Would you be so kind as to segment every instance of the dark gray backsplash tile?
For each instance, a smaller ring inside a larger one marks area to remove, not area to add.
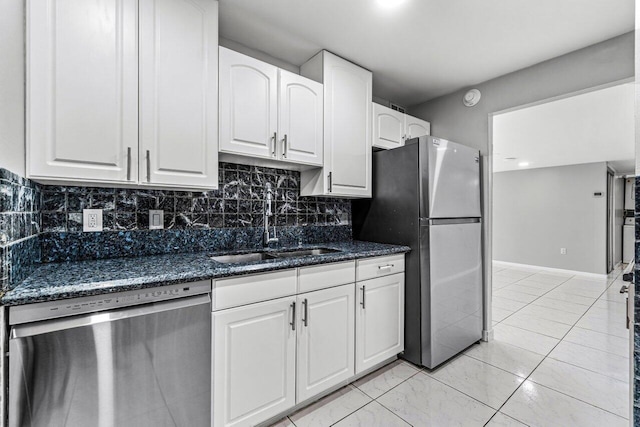
[[[144,189],[122,189],[90,187],[41,185],[0,168],[0,288],[5,290],[28,275],[35,264],[42,262],[211,250],[257,248],[262,244],[263,216],[265,201],[265,186],[268,182],[274,191],[272,208],[275,215],[270,218],[270,226],[276,226],[281,246],[351,239],[351,206],[348,200],[305,197],[299,196],[300,172],[228,163],[219,163],[219,190],[202,192]],[[83,209],[103,209],[103,233],[82,233]],[[165,230],[148,230],[150,209],[163,209]]]

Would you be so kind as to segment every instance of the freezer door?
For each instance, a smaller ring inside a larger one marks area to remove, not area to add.
[[[480,165],[479,152],[469,147],[439,138],[422,137],[420,143],[422,177],[421,218],[447,218],[480,217]]]
[[[424,273],[422,287],[428,293],[423,310],[423,351],[422,359],[425,366],[432,368],[447,360],[482,338],[482,316],[483,312],[482,299],[481,228],[480,222],[456,223],[440,223],[431,220],[432,225],[421,227],[421,269]]]

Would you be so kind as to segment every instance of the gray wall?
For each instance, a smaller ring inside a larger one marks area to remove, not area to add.
[[[606,197],[607,167],[605,162],[579,165],[501,172],[493,174],[493,260],[601,274],[606,274],[606,255],[607,201]],[[598,198],[592,196],[595,191],[603,192],[603,196]],[[559,248],[567,248],[567,255],[561,255]]]
[[[0,154],[0,167],[4,168],[23,176],[25,175],[24,120],[24,2],[17,0],[7,0],[0,2]]]
[[[489,114],[602,85],[634,77],[634,36],[632,32],[623,35],[515,72],[474,86],[482,92],[481,101],[474,107],[465,107],[462,102],[463,95],[468,88],[409,108],[409,114],[430,121],[432,134],[478,148],[483,154],[487,154],[489,139]]]

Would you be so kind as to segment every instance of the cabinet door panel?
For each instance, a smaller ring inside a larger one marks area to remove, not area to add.
[[[406,139],[416,138],[422,136],[430,135],[430,123],[426,121],[407,115],[405,115],[406,125]]]
[[[135,2],[120,0],[75,1],[71,0],[30,0],[27,4],[27,176],[36,178],[80,179],[86,181],[126,182],[128,174],[135,182],[137,171],[138,122],[137,107],[138,78],[137,55],[137,8]],[[129,161],[133,170],[126,172]],[[130,150],[132,158],[126,158]]]
[[[218,2],[210,0],[140,0],[140,167],[142,183],[217,188],[217,142],[218,100],[217,96],[218,42],[217,26]]]
[[[377,278],[357,283],[356,351],[356,374],[361,372],[396,355],[404,350],[404,272],[394,275]]]
[[[371,158],[372,76],[370,72],[331,54],[325,53],[324,77],[325,95],[325,165],[331,174],[331,184],[329,193],[342,196],[371,197]]]
[[[280,75],[279,85],[280,89],[279,108],[279,133],[281,157],[285,160],[314,165],[322,165],[323,153],[323,85],[307,78],[279,69]],[[284,139],[286,136],[286,148]]]
[[[219,78],[220,98],[219,102],[220,116],[220,138],[219,145],[220,151],[257,157],[276,158],[274,134],[277,130],[277,77],[278,73],[276,67],[225,48],[220,48],[220,59]]]
[[[295,405],[295,379],[296,333],[289,324],[293,320],[292,304],[296,301],[294,296],[213,313],[213,338],[214,406],[213,411],[214,427],[255,425]]]
[[[354,368],[354,284],[350,284],[304,294],[298,296],[299,316],[298,331],[297,403],[301,402],[353,376]]]
[[[404,145],[405,135],[405,114],[399,112],[373,102],[373,120],[374,126],[373,143],[373,147],[388,149],[395,148]]]

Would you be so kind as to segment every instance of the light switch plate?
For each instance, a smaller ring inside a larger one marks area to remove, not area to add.
[[[149,210],[149,229],[164,229],[164,225],[163,210]]]
[[[98,232],[103,231],[103,213],[102,209],[83,209],[83,232]]]

